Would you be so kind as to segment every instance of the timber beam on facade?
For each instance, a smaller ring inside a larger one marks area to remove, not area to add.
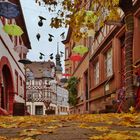
[[[106,46],[113,38],[116,34],[122,27],[121,25],[121,27],[115,26],[117,27],[113,28],[109,35],[109,36],[106,37],[103,41],[98,47],[95,51],[96,52],[92,52],[94,53],[90,56],[90,61],[92,61],[101,51],[102,50],[106,47]]]
[[[80,102],[82,103],[78,103],[76,106],[76,107],[80,106],[84,104],[84,102]]]
[[[140,9],[140,0],[139,0],[135,3],[134,8],[134,10],[135,16],[138,12],[140,16],[140,11],[139,13]]]
[[[90,56],[90,61],[92,61],[98,54],[111,40],[115,35],[124,25],[120,26],[116,26],[115,29],[113,28],[110,33],[102,42],[95,52]],[[138,0],[134,0],[133,2],[134,6],[132,7],[131,8],[133,12],[133,13],[137,11],[136,10],[140,7],[140,1]],[[121,3],[125,3],[123,2],[128,0],[122,0],[120,0],[120,4],[122,5],[120,6],[124,6],[124,4],[122,4]],[[122,22],[124,19],[124,17],[122,17]],[[129,1],[132,1],[130,0],[129,0],[128,1],[130,3]]]

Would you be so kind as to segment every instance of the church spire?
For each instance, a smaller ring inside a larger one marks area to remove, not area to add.
[[[57,54],[59,54],[59,42],[57,42]]]
[[[62,72],[62,70],[60,58],[61,57],[59,53],[59,43],[57,41],[57,53],[55,57],[56,61],[56,72]]]

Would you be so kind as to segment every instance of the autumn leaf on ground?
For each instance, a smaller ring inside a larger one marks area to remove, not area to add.
[[[36,135],[44,134],[48,132],[49,131],[44,130],[32,129],[26,129],[20,132],[20,136],[29,136],[30,137]]]
[[[88,124],[84,123],[81,124],[77,127],[81,128],[92,129],[93,129],[93,126],[89,126]]]
[[[95,136],[95,135],[89,138],[91,140],[104,140],[103,136]]]
[[[22,137],[17,137],[19,138],[12,138],[7,140],[36,140],[31,137],[26,138]]]
[[[138,131],[133,131],[129,132],[129,133],[134,135],[140,137],[140,132]]]
[[[114,123],[112,121],[108,121],[107,124],[112,125]]]
[[[135,116],[132,114],[123,114],[125,115],[121,116],[120,121],[121,122],[117,124],[120,125],[129,127],[133,127],[135,124],[138,117],[139,116]]]
[[[49,122],[59,122],[59,120],[52,120]]]
[[[0,135],[0,140],[8,140],[7,137],[1,136]]]
[[[119,131],[110,131],[112,132],[102,134],[102,135],[93,136],[88,139],[93,140],[139,140],[139,136],[133,136],[129,135],[129,131],[121,131],[123,132]]]
[[[130,113],[135,113],[135,108],[131,106],[129,109]]]
[[[98,131],[103,131],[104,132],[109,130],[109,128],[105,126],[99,126],[95,127],[92,127]]]
[[[27,123],[23,122],[20,122],[18,125],[18,127],[22,128],[32,126],[33,124],[34,123],[25,122]]]
[[[46,128],[51,129],[55,129],[59,127],[60,126],[55,125],[53,126],[49,126]]]
[[[16,124],[6,123],[1,123],[0,126],[0,128],[16,128],[18,126]]]
[[[26,140],[36,140],[30,137],[28,138],[23,139]]]
[[[129,121],[121,121],[118,125],[130,127],[134,127],[133,126]]]

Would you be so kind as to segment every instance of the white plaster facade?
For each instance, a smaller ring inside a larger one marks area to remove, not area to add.
[[[0,35],[5,43],[4,45],[2,41],[0,41],[0,59],[2,56],[6,56],[8,59],[11,65],[13,77],[14,77],[14,85],[18,84],[16,82],[15,69],[20,77],[21,75],[21,77],[23,80],[24,82],[25,80],[24,72],[24,68],[23,64],[21,64],[17,61],[20,60],[19,54],[14,50],[14,46],[15,46],[11,39],[10,39],[9,35],[4,32],[2,28],[3,26],[2,22],[1,21],[0,19]],[[18,96],[24,97],[24,86],[20,86],[20,80],[18,80],[18,83],[19,87],[17,92],[15,88],[15,92],[19,93],[18,94]],[[6,47],[5,45],[6,43]]]
[[[57,94],[57,110],[56,114],[63,115],[67,115],[69,112],[68,95],[68,91],[64,88],[58,85],[56,86],[57,88],[56,92]]]
[[[20,52],[16,52],[14,48],[18,45],[24,45],[24,43],[21,36],[19,37],[14,36],[10,36],[3,30],[3,26],[8,23],[9,24],[13,23],[16,24],[16,21],[13,19],[11,20],[1,17],[0,22],[0,107],[6,110],[11,114],[13,114],[13,109],[14,111],[13,104],[16,103],[21,103],[25,104],[25,76],[24,65],[18,62],[18,60],[22,59],[19,53],[22,53]],[[8,71],[8,73],[6,73],[6,69]],[[7,68],[5,69],[3,68]],[[23,54],[22,55],[23,57]]]

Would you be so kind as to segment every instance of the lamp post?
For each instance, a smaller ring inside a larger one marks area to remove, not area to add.
[[[27,78],[26,71],[27,67],[26,66],[27,64],[31,64],[32,63],[29,59],[25,58],[21,59],[18,61],[18,62],[23,64],[25,68],[25,88],[24,86],[25,89],[24,94],[25,92],[24,99],[25,97],[25,102],[24,115],[26,115],[26,86]]]

